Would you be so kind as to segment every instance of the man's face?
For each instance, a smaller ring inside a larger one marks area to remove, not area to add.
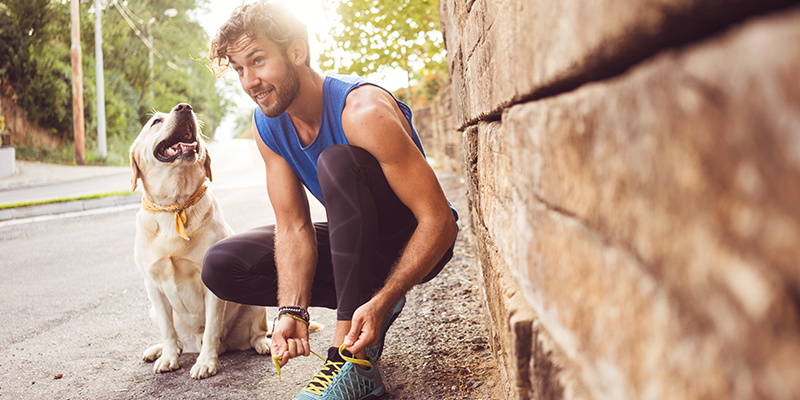
[[[261,35],[254,36],[243,36],[228,49],[228,55],[232,69],[237,72],[243,90],[252,98],[267,117],[274,118],[280,115],[290,106],[300,87],[299,76],[294,65],[289,61],[284,53],[276,43]]]

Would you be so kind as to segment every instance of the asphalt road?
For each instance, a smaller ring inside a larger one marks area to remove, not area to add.
[[[143,351],[158,340],[155,325],[149,318],[149,302],[143,286],[143,278],[133,262],[134,224],[138,204],[95,211],[0,223],[0,340],[0,399],[292,399],[322,364],[315,356],[294,360],[283,369],[283,382],[279,383],[270,357],[259,355],[252,350],[222,354],[217,375],[201,381],[192,380],[188,374],[197,354],[182,354],[180,371],[154,375],[151,364],[140,361]],[[212,187],[222,205],[226,219],[236,232],[271,223],[273,217],[265,192],[263,173],[252,169],[242,172],[229,160],[217,160],[219,175]],[[311,336],[312,349],[324,355],[333,335],[334,312],[330,310],[312,309],[312,317],[328,328]],[[321,208],[314,204],[314,219],[320,220]]]

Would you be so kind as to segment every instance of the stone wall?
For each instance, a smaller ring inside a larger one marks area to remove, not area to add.
[[[425,144],[428,151],[446,159],[456,144],[447,121],[460,133],[459,143],[493,331],[493,346],[505,367],[509,399],[800,399],[800,7],[794,1],[746,0],[441,0],[441,14],[452,84],[441,104],[450,104],[452,122],[432,111],[431,118],[446,124]]]
[[[426,155],[429,161],[436,168],[442,168],[451,172],[461,172],[462,168],[461,143],[461,133],[455,129],[452,111],[452,92],[449,86],[445,86],[431,103],[423,107],[414,107],[414,125],[425,147]]]

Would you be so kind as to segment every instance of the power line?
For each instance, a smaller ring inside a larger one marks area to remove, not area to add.
[[[126,8],[128,7],[119,4],[118,0],[113,0],[112,3],[126,22],[145,45],[160,59],[164,60],[169,67],[175,70],[179,70],[179,68],[176,64],[169,60],[159,51],[152,44],[142,33],[131,19],[133,18],[138,20],[142,24],[144,24],[144,20],[138,17]]]

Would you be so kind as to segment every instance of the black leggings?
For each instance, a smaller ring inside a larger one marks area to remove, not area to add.
[[[413,214],[397,197],[389,186],[377,160],[364,149],[347,145],[333,145],[323,151],[318,160],[318,178],[325,203],[328,223],[315,223],[318,257],[317,267],[312,288],[311,305],[337,309],[337,320],[350,321],[356,308],[368,301],[375,290],[381,288],[418,224]],[[274,226],[265,226],[232,236],[217,243],[208,250],[203,263],[202,279],[206,286],[220,298],[237,303],[264,306],[277,306],[277,279],[274,258]],[[422,282],[427,282],[439,273],[453,255],[453,245]]]

